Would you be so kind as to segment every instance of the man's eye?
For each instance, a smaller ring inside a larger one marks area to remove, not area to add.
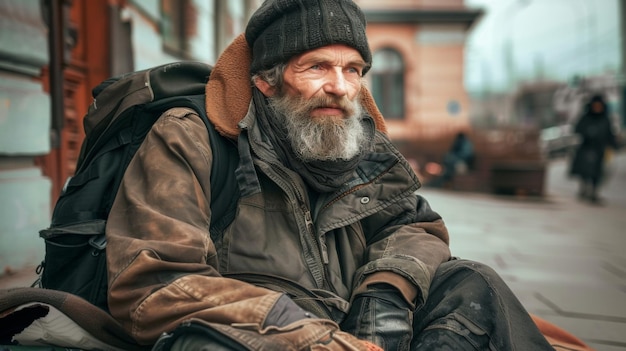
[[[360,76],[361,75],[361,71],[357,68],[353,67],[349,67],[347,71],[350,73],[356,74]]]
[[[321,69],[321,65],[317,64],[318,65],[313,65],[309,68],[313,70],[317,70]]]

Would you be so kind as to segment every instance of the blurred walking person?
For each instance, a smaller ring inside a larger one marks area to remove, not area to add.
[[[595,94],[586,105],[582,115],[576,124],[575,129],[575,133],[580,136],[581,140],[571,163],[570,175],[580,177],[580,183],[579,198],[590,201],[594,203],[599,203],[598,189],[602,180],[605,161],[605,155],[607,148],[617,149],[617,143],[608,114],[607,105],[602,95]]]

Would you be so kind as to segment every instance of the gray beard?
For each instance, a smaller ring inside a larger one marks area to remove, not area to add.
[[[359,154],[366,140],[365,130],[361,122],[362,116],[362,109],[358,97],[351,101],[346,98],[317,97],[307,100],[303,99],[299,96],[289,96],[283,93],[282,95],[269,98],[269,104],[275,113],[275,118],[285,126],[287,137],[296,155],[303,161],[326,161],[349,160]],[[341,118],[334,116],[311,117],[310,114],[315,108],[328,105],[331,103],[337,104],[344,109],[346,116]]]

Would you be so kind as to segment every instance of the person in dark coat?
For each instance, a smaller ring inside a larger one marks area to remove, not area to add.
[[[451,148],[444,158],[444,172],[442,177],[446,182],[452,180],[457,173],[461,173],[460,168],[465,169],[472,168],[474,157],[474,148],[472,143],[464,132],[459,132],[455,137]]]
[[[469,169],[472,169],[475,157],[473,144],[465,132],[461,131],[456,135],[448,152],[444,156],[442,163],[443,168],[442,173],[439,177],[434,179],[429,185],[435,187],[440,187],[445,186],[454,180],[455,175],[465,172]]]
[[[608,114],[607,105],[602,95],[597,94],[593,96],[586,105],[583,113],[575,127],[575,133],[579,135],[581,140],[572,161],[570,172],[572,176],[580,178],[580,184],[579,197],[595,203],[599,202],[598,191],[599,186],[602,181],[606,150],[609,146],[617,150],[617,143]]]

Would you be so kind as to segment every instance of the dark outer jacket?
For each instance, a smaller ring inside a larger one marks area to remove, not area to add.
[[[615,135],[612,128],[610,119],[606,113],[597,115],[587,112],[580,119],[576,124],[574,132],[580,136],[581,141],[573,157],[570,172],[573,175],[577,175],[587,179],[598,181],[602,179],[605,160],[605,152],[608,147],[616,149],[618,147]]]
[[[223,135],[237,138],[241,161],[236,175],[241,192],[235,219],[214,242],[209,235],[211,187],[212,154],[206,128],[198,115],[186,108],[170,109],[156,122],[130,164],[120,187],[107,224],[107,254],[110,312],[141,344],[152,344],[163,331],[172,330],[183,321],[193,318],[213,323],[258,326],[275,317],[270,314],[279,297],[287,291],[299,305],[320,317],[341,321],[352,297],[373,282],[384,281],[397,287],[409,302],[419,305],[427,298],[431,279],[439,264],[449,259],[448,233],[443,221],[416,192],[420,185],[410,166],[384,135],[384,122],[366,88],[361,101],[377,123],[375,146],[359,165],[354,178],[335,194],[323,194],[311,203],[304,183],[298,175],[282,166],[261,137],[253,113],[246,113],[250,105],[249,74],[240,68],[249,66],[250,53],[244,38],[240,35],[218,60],[207,87],[209,117]],[[229,120],[223,111],[235,111]]]

